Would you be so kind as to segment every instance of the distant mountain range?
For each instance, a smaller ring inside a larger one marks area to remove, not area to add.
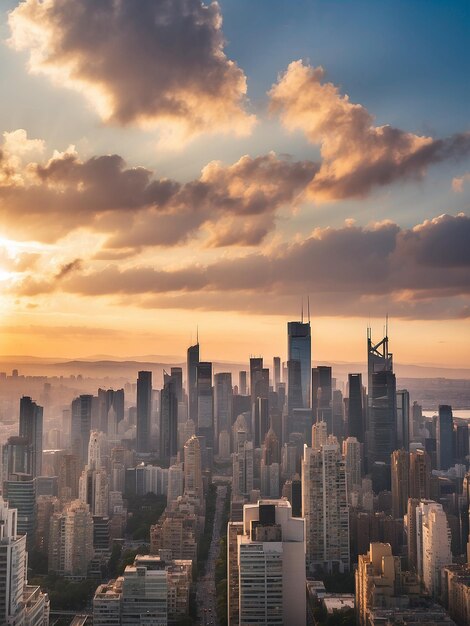
[[[118,357],[106,355],[94,355],[88,358],[82,358],[70,360],[63,358],[46,358],[31,356],[8,356],[0,356],[0,370],[11,374],[11,369],[18,369],[20,374],[37,376],[41,375],[52,376],[58,376],[81,375],[85,377],[102,378],[106,377],[135,379],[138,370],[151,370],[160,378],[162,369],[169,369],[173,366],[180,366],[185,368],[185,360],[178,356],[156,355],[150,355],[131,357]],[[420,378],[470,379],[470,368],[447,368],[434,365],[412,365],[395,363],[395,371],[398,378]],[[317,362],[316,365],[331,365],[333,369],[333,375],[342,380],[346,379],[348,373],[359,372],[366,374],[366,362]],[[215,373],[225,371],[231,372],[235,375],[234,384],[238,383],[238,371],[249,368],[248,361],[244,363],[221,361],[215,360],[212,367]],[[271,360],[267,360],[266,364],[271,367]]]

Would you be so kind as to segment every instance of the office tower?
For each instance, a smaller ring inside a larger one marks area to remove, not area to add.
[[[137,419],[136,442],[136,449],[137,453],[148,453],[151,449],[151,431],[152,389],[152,372],[148,371],[138,371],[137,388]]]
[[[307,408],[311,406],[310,402],[311,396],[311,335],[310,320],[305,323],[303,321],[293,322],[288,322],[287,328],[288,332],[288,362],[295,361],[300,362],[300,378],[302,405],[298,408]]]
[[[24,437],[13,436],[8,438],[7,442],[2,447],[2,477],[3,481],[8,480],[12,474],[31,474],[32,468],[32,461],[31,446],[28,439]]]
[[[303,624],[306,620],[305,574],[304,561],[304,523],[302,519],[292,517],[290,503],[285,500],[265,501],[261,500],[256,504],[244,505],[242,530],[229,526],[229,560],[228,565],[230,580],[229,624]],[[235,596],[238,596],[238,611],[234,611]],[[236,538],[237,550],[232,549]]]
[[[327,443],[328,435],[326,422],[321,421],[313,424],[312,429],[312,449],[318,450]]]
[[[328,427],[328,433],[332,434],[332,396],[333,392],[332,369],[330,366],[319,366],[311,369],[312,385],[312,409],[314,420],[320,421],[322,420],[326,422]]]
[[[372,475],[373,485],[375,493],[390,488],[390,465],[391,455],[396,446],[396,385],[395,376],[392,371],[372,373],[372,387],[369,393],[369,469]]]
[[[453,439],[453,420],[452,407],[448,405],[439,405],[439,412],[436,427],[437,451],[437,455],[438,469],[442,470],[446,470],[454,464]]]
[[[259,357],[250,357],[250,390],[251,400],[253,404],[257,397],[268,397],[262,392],[263,383],[263,358]]]
[[[168,471],[168,477],[167,500],[168,504],[175,500],[180,496],[183,495],[184,489],[184,475],[183,464],[177,463],[178,464],[171,465]]]
[[[80,474],[78,460],[76,455],[64,454],[60,458],[59,464],[58,481],[58,496],[61,501],[69,501],[78,498],[78,484]]]
[[[410,435],[414,438],[419,437],[420,432],[423,425],[423,421],[422,406],[418,402],[414,401],[411,409],[412,415],[412,431]]]
[[[273,389],[276,393],[278,391],[278,387],[281,380],[281,361],[280,357],[275,356],[274,358],[273,356]]]
[[[417,535],[417,521],[416,510],[419,505],[420,500],[416,498],[409,498],[407,506],[406,528],[407,542],[407,550],[408,562],[410,570],[417,573],[418,571]]]
[[[253,405],[254,410],[253,415],[252,429],[254,434],[254,447],[259,448],[262,444],[269,428],[269,408],[268,399],[263,397],[257,397]]]
[[[3,483],[3,494],[6,500],[8,500],[9,506],[17,510],[17,529],[19,534],[23,535],[27,535],[27,548],[31,550],[34,546],[36,527],[36,479],[33,479],[31,475],[17,473],[10,476],[8,480]]]
[[[164,386],[160,393],[160,446],[159,457],[162,464],[168,466],[178,453],[178,378],[175,380],[172,375],[170,376],[164,372]]]
[[[201,455],[201,450],[199,440],[195,435],[188,440],[184,446],[184,493],[194,493],[202,503],[203,497],[202,464]]]
[[[331,572],[337,571],[344,572],[349,570],[349,519],[346,488],[345,463],[342,458],[338,444],[333,440],[317,449],[304,447],[304,455],[302,463],[302,491],[303,507],[302,512],[305,519],[306,553],[307,566],[310,572],[320,571]]]
[[[297,360],[291,360],[287,362],[287,377],[288,381],[287,392],[288,390],[287,399],[287,408],[290,417],[294,410],[303,407],[302,382],[301,362]],[[287,434],[293,431],[289,425],[287,429]]]
[[[49,571],[63,576],[86,577],[89,564],[94,555],[93,542],[93,518],[89,510],[88,505],[78,500],[74,500],[66,506],[63,512],[52,515],[49,548]]]
[[[454,454],[455,462],[462,464],[465,464],[466,458],[469,454],[469,425],[466,420],[462,420],[464,421],[454,423]]]
[[[214,375],[214,407],[215,429],[215,442],[217,451],[220,452],[220,438],[223,432],[229,434],[232,426],[232,377],[231,373],[219,373]]]
[[[343,395],[341,391],[335,388],[332,395],[332,404],[331,408],[332,416],[332,434],[338,438],[339,440],[343,439],[345,430],[344,425],[344,402]]]
[[[345,462],[346,482],[348,498],[350,501],[350,494],[354,491],[360,491],[361,487],[361,445],[356,437],[349,437],[342,443],[342,452]]]
[[[31,474],[35,477],[42,475],[43,432],[43,407],[37,405],[29,396],[23,396],[20,401],[19,436],[26,438],[31,448]]]
[[[451,542],[451,535],[445,512],[441,504],[428,500],[422,500],[416,508],[417,563],[417,571],[428,594],[438,599],[441,593],[441,571],[443,567],[452,563]]]
[[[104,460],[104,452],[103,448],[105,443],[104,434],[97,431],[91,431],[88,452],[88,462],[81,474],[79,481],[79,500],[89,506],[90,511],[93,516],[106,516],[108,512],[109,488],[109,479],[107,471],[103,468]]]
[[[124,418],[124,389],[115,390],[111,389],[105,390],[100,388],[98,391],[98,400],[100,417],[96,428],[102,432],[112,434],[114,429],[117,433],[117,427]]]
[[[239,374],[239,394],[244,396],[247,395],[247,372],[245,371],[240,371]]]
[[[42,593],[39,587],[27,584],[27,564],[26,537],[19,534],[17,530],[17,511],[0,496],[0,624],[20,626],[47,626],[49,622],[49,603],[48,596]]]
[[[429,456],[424,450],[419,449],[409,453],[409,497],[420,500],[430,498],[431,464]]]
[[[37,551],[47,555],[48,553],[50,528],[50,521],[53,514],[54,513],[60,510],[60,502],[57,497],[46,495],[38,495],[36,503],[36,516],[37,520],[36,529],[35,547]]]
[[[402,449],[393,451],[391,459],[391,476],[392,498],[392,514],[394,519],[399,519],[403,518],[407,511],[409,492],[409,455],[406,450]]]
[[[260,467],[261,479],[261,493],[262,497],[279,498],[280,478],[280,449],[279,442],[276,435],[271,428],[266,435],[262,448],[261,469]]]
[[[397,417],[396,440],[397,449],[403,449],[408,451],[410,446],[410,401],[409,392],[406,390],[397,390],[396,395],[396,413]]]
[[[177,397],[177,402],[179,403],[183,401],[183,371],[181,367],[171,367],[170,374],[175,386],[175,393]]]
[[[362,375],[359,373],[355,373],[351,374],[348,374],[348,381],[349,395],[347,421],[348,429],[348,435],[351,437],[355,437],[360,443],[364,443],[365,437],[365,426],[363,398],[364,398],[362,382]]]
[[[214,434],[213,399],[212,376],[212,363],[208,362],[199,362],[196,369],[197,383],[197,426],[196,431],[198,436],[205,436],[207,446],[213,448]]]
[[[411,598],[419,598],[419,585],[416,578],[408,572],[402,572],[399,555],[394,557],[390,543],[370,543],[370,548],[366,555],[359,555],[358,562],[358,567],[355,574],[356,607],[357,623],[361,626],[368,626],[372,624],[391,623],[387,620],[389,616],[393,621],[396,613],[400,608],[411,604]],[[424,621],[405,621],[401,621],[392,623],[427,623]],[[388,609],[384,617],[379,616],[376,612],[384,609]]]
[[[197,423],[198,410],[197,389],[197,367],[199,363],[199,341],[194,345],[189,347],[187,351],[187,382],[188,404],[188,417]]]
[[[237,438],[236,452],[232,456],[232,491],[233,495],[237,496],[241,495],[246,496],[250,494],[253,489],[254,473],[254,457],[253,442],[244,440],[239,435]]]
[[[72,452],[77,458],[80,470],[87,462],[88,445],[91,431],[92,407],[93,396],[89,395],[81,395],[72,401],[71,412],[71,446]]]

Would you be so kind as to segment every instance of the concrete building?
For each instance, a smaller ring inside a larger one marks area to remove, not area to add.
[[[346,486],[345,464],[341,455],[338,443],[332,438],[318,449],[304,447],[304,455],[302,463],[302,513],[305,520],[306,556],[307,567],[312,572],[319,570],[327,572],[344,572],[349,570],[350,563],[349,536],[349,519]]]
[[[193,493],[200,499],[201,503],[203,499],[202,464],[201,451],[199,440],[196,436],[192,436],[184,445],[184,493]]]
[[[17,525],[17,510],[13,508],[0,496],[0,624],[15,626],[47,626],[49,622],[49,601],[47,595],[42,593],[39,587],[27,585],[27,565],[26,536],[18,534]]]
[[[360,491],[361,487],[361,445],[356,437],[349,437],[342,443],[342,452],[345,463],[346,481],[348,499],[350,502],[350,494],[355,491]]]
[[[440,597],[442,569],[452,563],[451,542],[451,532],[442,505],[430,500],[425,500],[420,502],[416,509],[417,557],[417,570],[426,590],[431,596],[436,598]]]
[[[290,504],[287,500],[265,501],[261,500],[256,504],[249,504],[244,506],[243,532],[237,536],[238,592],[239,622],[230,621],[230,623],[269,625],[282,624],[304,624],[306,620],[306,585],[304,559],[304,520],[292,517]]]
[[[54,572],[60,575],[71,577],[83,578],[87,577],[88,567],[94,555],[93,544],[93,518],[88,505],[79,500],[75,500],[68,504],[63,512],[55,513],[52,517],[50,524],[49,553],[49,572]]]

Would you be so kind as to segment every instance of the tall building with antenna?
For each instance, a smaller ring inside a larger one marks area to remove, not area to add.
[[[300,383],[301,390],[302,406],[297,408],[310,408],[311,386],[311,331],[310,320],[309,299],[308,301],[308,313],[307,321],[304,323],[303,306],[302,302],[301,317],[301,321],[296,321],[288,322],[287,326],[288,334],[288,362],[297,361],[300,365],[300,380],[296,381],[288,380],[289,386],[296,386]],[[298,368],[291,367],[291,373],[298,372]]]
[[[197,332],[196,344],[189,347],[187,351],[187,377],[186,381],[188,398],[188,418],[197,421],[197,367],[199,363],[200,355],[199,349],[198,330]]]
[[[396,380],[393,371],[393,357],[388,348],[388,317],[385,328],[385,335],[381,341],[376,344],[372,341],[371,328],[368,326],[367,337],[368,367],[368,471],[372,474],[372,478],[374,491],[390,490],[391,484],[391,454],[396,449],[397,417],[396,394]]]

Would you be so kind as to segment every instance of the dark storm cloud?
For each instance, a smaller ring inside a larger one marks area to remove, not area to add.
[[[30,51],[30,69],[34,72],[47,74],[60,83],[76,89],[86,95],[103,118],[117,124],[144,123],[174,124],[187,136],[204,131],[214,132],[219,130],[240,133],[248,133],[255,119],[245,112],[246,79],[242,70],[224,54],[221,11],[217,2],[206,4],[197,0],[50,0],[26,0],[10,13],[11,44],[18,49]]]

